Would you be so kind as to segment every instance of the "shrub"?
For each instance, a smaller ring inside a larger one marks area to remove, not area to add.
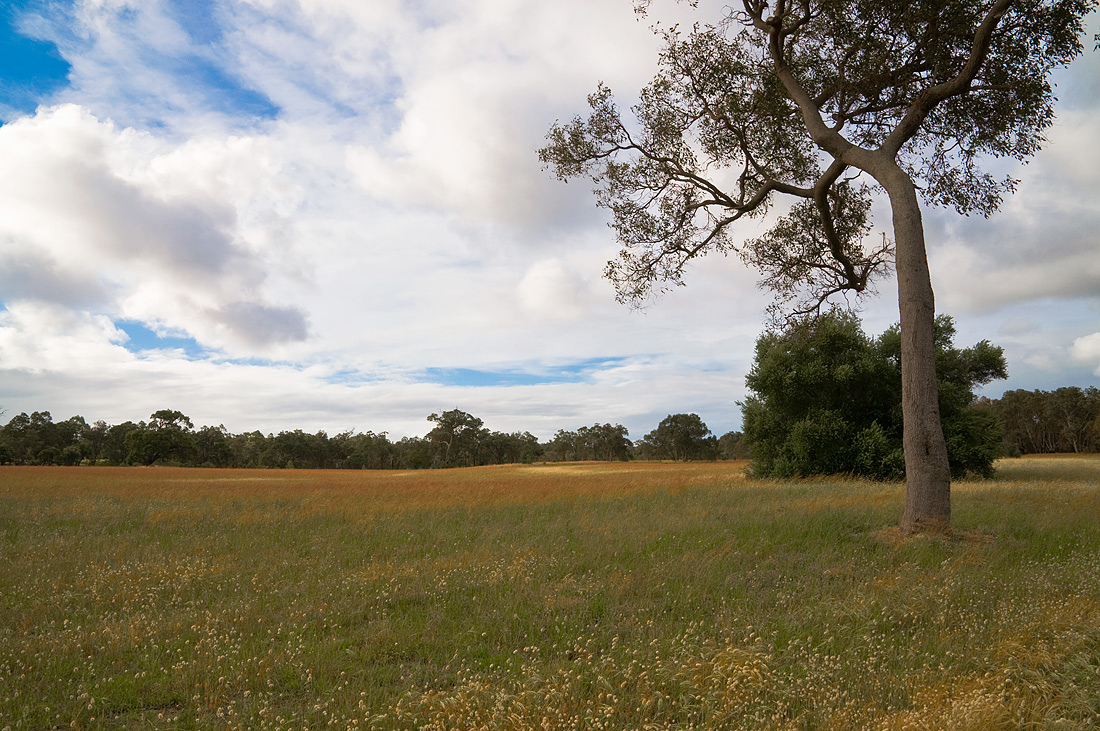
[[[753,473],[760,476],[783,477],[849,473],[880,479],[900,479],[906,471],[902,446],[900,334],[896,325],[874,340],[865,335],[857,318],[849,313],[833,312],[779,331],[764,334],[757,340],[754,364],[746,380],[751,394],[742,404],[745,437],[753,459]],[[954,326],[950,316],[936,318],[937,369],[941,418],[953,476],[990,475],[1002,441],[1002,430],[994,414],[973,408],[976,386],[1007,375],[1003,350],[985,340],[966,350],[953,347]]]

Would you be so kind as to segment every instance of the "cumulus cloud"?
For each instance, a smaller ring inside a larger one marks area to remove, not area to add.
[[[217,129],[228,125],[248,129],[278,113],[273,103],[240,76],[230,41],[232,34],[223,24],[228,17],[216,3],[136,2],[131,0],[78,0],[73,3],[38,4],[36,11],[22,10],[21,24],[32,29],[35,35],[56,44],[70,66],[68,89],[45,102],[52,103],[62,98],[89,108],[96,115],[110,116],[125,126],[158,129],[180,140],[200,128]]]
[[[579,200],[589,195],[584,185],[562,186],[540,170],[534,154],[554,118],[581,112],[577,105],[600,79],[623,90],[626,104],[652,73],[656,42],[647,25],[636,21],[629,4],[601,3],[584,5],[585,23],[577,23],[562,6],[476,0],[431,6],[432,24],[419,23],[414,9],[406,10],[403,41],[391,47],[390,69],[400,81],[399,120],[384,140],[350,146],[348,163],[365,192],[389,202],[430,208],[527,231],[575,224]],[[350,28],[364,29],[374,22],[373,11],[348,11]]]
[[[108,315],[146,321],[166,321],[215,347],[255,346],[305,337],[304,315],[285,305],[276,311],[264,303],[262,291],[268,268],[262,255],[249,247],[235,201],[247,199],[253,191],[206,183],[209,172],[198,167],[184,171],[179,149],[150,135],[100,120],[72,104],[40,109],[37,115],[0,127],[0,151],[7,163],[7,175],[0,180],[0,196],[11,209],[0,223],[0,279],[8,283],[1,295],[6,302],[29,299],[89,308]],[[233,326],[239,315],[203,318],[201,312],[239,312],[245,304],[257,311],[281,312],[286,328]],[[193,141],[191,160],[201,162]]]
[[[103,283],[87,277],[86,272],[63,264],[45,252],[33,250],[17,250],[12,246],[0,254],[0,296],[9,301],[40,300],[75,308],[103,306],[110,301],[110,293]]]
[[[1095,375],[1100,376],[1100,332],[1096,332],[1076,339],[1070,349],[1070,353],[1074,360],[1090,367],[1096,366]]]
[[[46,372],[69,372],[81,370],[94,363],[110,366],[129,359],[128,353],[118,345],[126,340],[126,334],[116,327],[108,317],[77,311],[57,305],[15,302],[0,312],[0,369],[38,374]]]
[[[1093,141],[1100,138],[1100,121],[1094,112],[1070,111],[1062,113],[1048,135],[1047,149],[1039,153],[1030,165],[1012,171],[1022,180],[1016,193],[1005,200],[1001,211],[989,219],[958,217],[942,211],[930,212],[934,230],[942,231],[943,239],[930,236],[930,255],[941,301],[950,309],[980,311],[1043,298],[1100,298],[1100,211],[1095,202],[1100,199],[1100,150]]]
[[[582,278],[576,273],[568,269],[565,263],[558,259],[551,259],[535,263],[530,267],[517,287],[517,296],[524,309],[538,317],[553,320],[572,320],[582,315],[588,303],[587,288]]]
[[[270,306],[253,302],[238,302],[226,303],[219,309],[211,313],[212,318],[230,331],[234,336],[255,345],[302,340],[307,336],[308,328],[305,316],[299,310],[292,308]]]

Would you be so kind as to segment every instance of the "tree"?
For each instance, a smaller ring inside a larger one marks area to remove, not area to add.
[[[590,95],[591,116],[552,126],[540,157],[562,180],[586,174],[596,184],[598,204],[610,209],[622,252],[606,269],[622,300],[638,303],[656,289],[681,284],[688,262],[709,252],[735,252],[762,272],[779,305],[805,314],[816,312],[835,295],[860,295],[893,263],[899,295],[907,499],[901,526],[907,531],[945,528],[950,520],[950,469],[937,406],[934,331],[935,311],[918,192],[926,203],[989,216],[1015,184],[981,170],[982,157],[1027,158],[1038,149],[1054,114],[1049,74],[1081,53],[1082,19],[1096,0],[773,0],[741,0],[717,26],[698,26],[685,37],[676,28],[666,32],[658,75],[643,91],[634,112],[636,126],[624,122],[607,86]],[[732,235],[735,222],[765,215],[781,195],[791,200],[789,210],[762,236],[739,245]],[[867,242],[872,192],[868,180],[889,197],[894,241]]]
[[[482,420],[458,409],[428,416],[427,420],[437,424],[425,437],[436,446],[435,464],[442,467],[469,466],[476,464],[480,444],[488,435],[488,431],[484,429]]]
[[[395,453],[394,445],[390,441],[386,432],[375,434],[372,430],[368,432],[352,436],[353,449],[345,462],[346,467],[356,469],[380,469],[392,467]]]
[[[414,437],[404,437],[394,445],[395,451],[395,466],[402,469],[425,469],[434,467],[432,453],[434,445],[426,439]]]
[[[0,438],[7,448],[8,459],[16,464],[43,465],[78,464],[83,457],[79,441],[87,427],[83,417],[75,416],[63,422],[55,423],[49,411],[27,413],[23,412],[13,417],[0,430]]]
[[[1077,387],[1065,387],[1054,390],[1051,395],[1053,413],[1059,428],[1060,439],[1058,451],[1075,452],[1091,451],[1093,436],[1096,432],[1094,423],[1100,416],[1100,391],[1094,387],[1083,390]]]
[[[57,447],[61,450],[59,457],[55,460],[55,464],[70,466],[79,464],[91,454],[88,436],[91,428],[82,416],[77,415],[56,424],[54,429]]]
[[[97,462],[103,454],[107,441],[107,437],[110,427],[104,420],[98,420],[88,427],[85,438],[87,443],[88,453],[88,457],[93,464]]]
[[[632,446],[628,438],[628,429],[620,424],[613,425],[609,423],[601,424],[597,423],[589,427],[581,427],[575,431],[559,430],[547,446],[545,454],[548,458],[555,461],[628,461],[632,455]]]
[[[195,454],[195,463],[201,466],[224,468],[231,466],[233,458],[230,442],[231,437],[223,424],[217,427],[209,426],[203,426],[194,434]]]
[[[165,409],[152,413],[148,423],[140,422],[137,429],[129,431],[125,438],[128,449],[126,461],[136,464],[149,465],[156,463],[186,464],[192,461],[196,449],[192,421],[180,411]]]
[[[180,411],[168,409],[162,409],[151,414],[148,426],[153,429],[170,429],[182,431],[188,431],[193,430],[194,426],[190,418],[185,415]]]
[[[131,421],[127,421],[108,428],[104,440],[102,451],[102,456],[107,462],[117,465],[128,463],[130,451],[131,434],[143,428]]]
[[[577,459],[584,460],[617,461],[628,461],[632,455],[632,445],[628,437],[628,429],[620,424],[597,423],[590,427],[581,427],[577,432]]]
[[[268,437],[258,430],[232,436],[230,440],[230,448],[232,455],[232,464],[237,467],[259,467],[263,462],[263,456],[268,447]]]
[[[717,454],[717,439],[711,435],[711,431],[696,413],[669,415],[661,421],[658,427],[640,440],[639,445],[644,455],[649,458],[684,461],[715,458]]]
[[[798,323],[781,332],[766,333],[757,340],[755,361],[746,381],[752,394],[743,404],[745,439],[750,443],[754,474],[779,477],[850,473],[882,479],[903,478],[907,466],[903,456],[902,383],[900,368],[900,332],[896,325],[874,340],[865,335],[857,319],[850,314],[834,313],[811,321]],[[973,409],[975,387],[1007,376],[1002,349],[984,341],[964,350],[953,347],[954,327],[950,317],[939,316],[935,323],[939,402],[952,476],[960,477],[969,472],[988,476],[1000,451],[1002,432],[998,420],[988,412]]]
[[[284,431],[266,441],[265,450],[261,457],[261,461],[264,466],[272,468],[294,467],[301,469],[322,469],[334,466],[329,458],[328,436],[323,430],[313,434],[307,433],[300,429],[290,431]]]
[[[554,461],[576,461],[580,459],[578,455],[578,435],[576,432],[559,429],[549,443],[546,451],[548,458]]]
[[[486,435],[481,446],[481,464],[508,464],[532,462],[542,453],[536,437],[528,432],[503,433],[499,432],[493,432]]]
[[[749,456],[749,452],[745,443],[743,433],[738,431],[730,431],[718,438],[717,453],[718,459],[727,460],[745,459]]]

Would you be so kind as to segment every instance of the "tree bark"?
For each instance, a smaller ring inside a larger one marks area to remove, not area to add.
[[[950,470],[940,417],[935,360],[934,329],[935,305],[928,264],[921,214],[915,186],[907,174],[895,165],[889,175],[879,178],[886,188],[892,208],[900,318],[902,386],[903,436],[907,488],[905,510],[900,524],[905,533],[946,530],[950,520]]]

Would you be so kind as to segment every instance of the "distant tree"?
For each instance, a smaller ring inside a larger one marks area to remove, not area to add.
[[[60,454],[56,464],[71,466],[79,464],[85,460],[91,453],[88,443],[90,428],[82,416],[77,415],[54,425],[54,430],[56,445],[60,450]]]
[[[552,461],[575,461],[580,460],[578,446],[578,437],[577,432],[559,429],[546,447],[545,454],[548,459]]]
[[[1052,392],[1052,413],[1059,427],[1059,450],[1076,453],[1096,450],[1097,445],[1095,441],[1097,421],[1100,417],[1100,389],[1093,387],[1082,389],[1078,387],[1062,387]]]
[[[336,466],[334,457],[331,453],[328,435],[323,431],[311,434],[299,429],[284,431],[271,438],[265,439],[265,449],[261,456],[261,464],[266,467],[273,468],[295,467],[301,469],[324,469]]]
[[[491,432],[485,436],[480,448],[481,460],[482,464],[503,464],[526,463],[532,462],[542,453],[537,437],[527,432],[506,433],[498,432]]]
[[[1038,150],[1054,117],[1051,72],[1081,54],[1082,18],[1096,5],[1092,0],[742,0],[725,8],[723,21],[688,33],[667,30],[657,76],[643,91],[632,122],[625,122],[608,88],[602,85],[589,97],[590,116],[552,127],[540,156],[563,179],[588,175],[597,185],[597,202],[610,210],[623,253],[607,270],[622,299],[635,302],[668,283],[680,285],[691,260],[708,252],[735,253],[760,270],[779,303],[800,312],[813,312],[835,294],[858,295],[892,264],[896,270],[902,328],[907,496],[902,525],[908,531],[941,528],[949,523],[951,470],[937,406],[933,291],[928,266],[920,201],[990,216],[1016,182],[986,173],[980,164],[987,157],[1027,158]],[[873,185],[888,197],[893,218],[893,241],[867,242]],[[781,196],[791,203],[771,228],[759,238],[742,243],[730,230],[737,221],[762,218]]]
[[[544,449],[537,437],[529,432],[512,432],[511,436],[515,452],[513,456],[519,458],[512,460],[523,463],[530,463],[541,459],[544,453]]]
[[[597,423],[590,427],[581,427],[577,432],[577,458],[583,460],[614,461],[626,461],[632,458],[633,446],[628,438],[628,430],[620,424]]]
[[[131,421],[127,421],[109,427],[105,435],[101,454],[101,458],[114,465],[129,464],[130,448],[130,434],[144,427]]]
[[[649,433],[639,441],[639,447],[648,458],[684,461],[707,459],[715,459],[717,455],[717,439],[713,437],[710,430],[696,413],[669,415],[661,421],[657,428]]]
[[[110,427],[104,420],[98,420],[88,427],[85,438],[87,444],[88,458],[93,464],[99,461],[103,456],[103,452],[107,442],[107,437]]]
[[[433,452],[437,446],[428,440],[416,437],[404,437],[398,442],[394,444],[395,456],[395,462],[394,466],[400,469],[425,469],[436,466],[433,461]]]
[[[25,430],[25,426],[28,415],[24,412],[11,418],[0,430],[0,443],[3,447],[2,455],[7,463],[24,464],[25,451],[22,443]]]
[[[853,314],[834,313],[759,337],[754,363],[746,381],[752,395],[743,403],[744,431],[753,459],[753,472],[763,476],[785,476],[850,473],[885,479],[903,478],[906,464],[903,455],[899,328],[892,327],[876,340],[866,336]],[[936,344],[939,403],[952,474],[957,477],[970,472],[988,476],[1001,447],[1000,423],[989,413],[971,408],[975,387],[1007,375],[1002,349],[984,341],[961,351],[953,346],[954,326],[949,316],[936,318]]]
[[[184,465],[192,463],[195,455],[195,443],[192,421],[180,411],[164,409],[153,413],[148,423],[140,422],[137,429],[131,431],[126,435],[127,461],[133,464],[150,465],[158,463]]]
[[[718,440],[718,458],[725,460],[744,459],[750,457],[748,446],[745,444],[743,432],[735,431],[724,433]]]
[[[149,427],[156,429],[172,429],[182,431],[188,431],[193,430],[194,426],[190,418],[179,411],[167,409],[155,411],[150,417]]]
[[[311,467],[318,469],[331,469],[337,467],[341,456],[334,448],[334,441],[328,437],[326,430],[319,430],[306,441],[312,449],[311,460]]]
[[[260,467],[263,463],[263,455],[267,448],[268,437],[258,430],[229,436],[229,447],[231,454],[231,465],[235,467],[250,468]]]
[[[380,469],[391,468],[395,466],[396,449],[389,439],[386,432],[376,433],[369,431],[364,433],[355,435],[350,439],[353,449],[344,464],[351,469]]]
[[[620,424],[597,423],[591,426],[581,427],[577,431],[559,430],[544,449],[543,456],[550,461],[625,461],[632,458],[634,448],[628,437],[628,430]]]
[[[223,468],[231,466],[233,462],[233,453],[231,447],[231,436],[222,424],[217,427],[209,426],[202,426],[194,435],[195,451],[194,461],[196,465],[201,466]]]
[[[488,435],[488,431],[484,429],[482,420],[458,409],[432,414],[426,418],[437,425],[424,437],[434,446],[433,464],[440,467],[471,466],[477,464],[479,448],[482,442]]]
[[[12,417],[6,425],[0,429],[0,437],[6,445],[12,461],[16,464],[33,465],[48,465],[61,464],[68,461],[74,464],[81,460],[78,444],[80,425],[84,420],[80,417],[76,417],[60,424],[54,423],[49,410],[28,414],[24,412]]]

